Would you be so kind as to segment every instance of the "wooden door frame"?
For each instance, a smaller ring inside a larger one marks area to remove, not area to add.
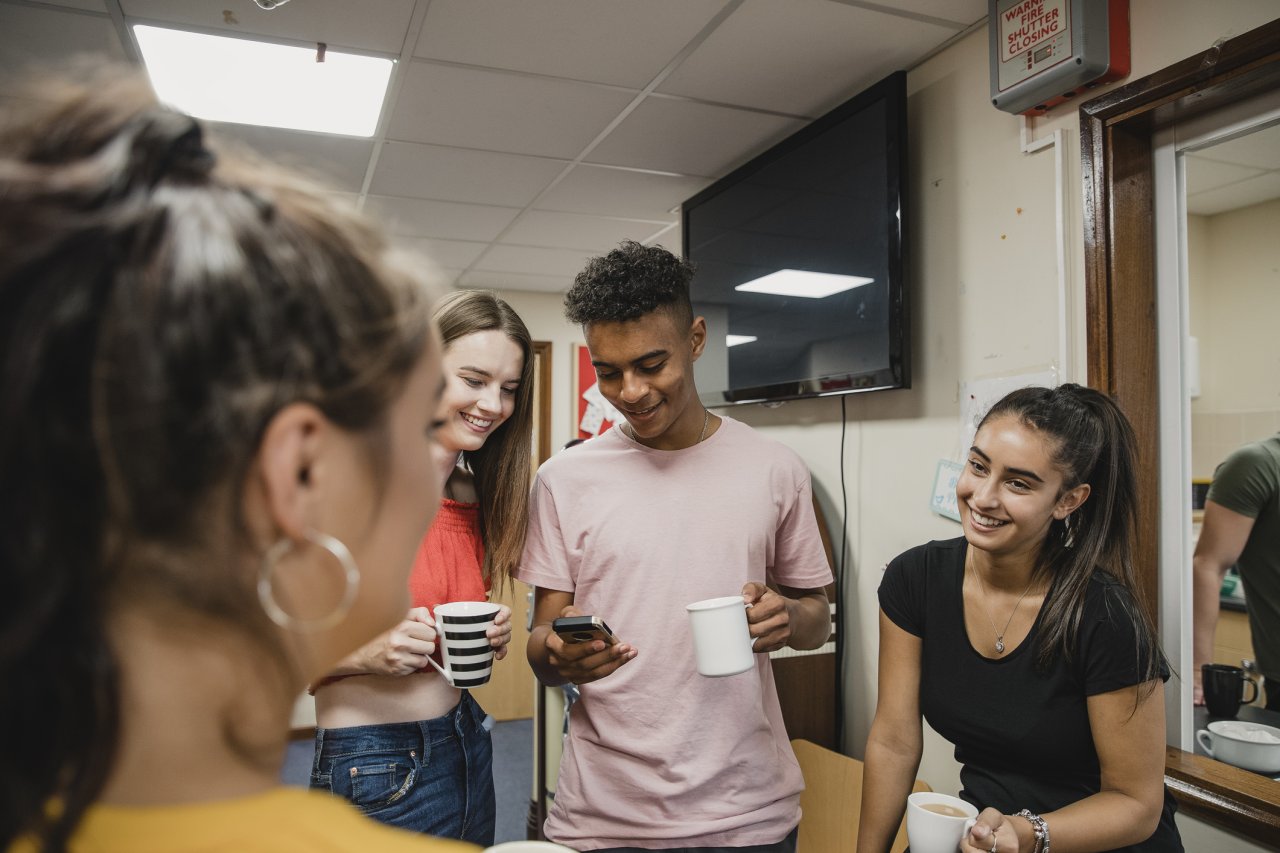
[[[1142,592],[1153,614],[1158,612],[1159,566],[1159,407],[1157,375],[1156,278],[1154,227],[1154,135],[1160,128],[1244,101],[1259,94],[1280,89],[1280,23],[1279,19],[1083,104],[1079,110],[1084,201],[1084,235],[1089,385],[1112,394],[1134,425],[1140,454],[1136,567]],[[1280,786],[1270,780],[1170,747],[1166,763],[1166,781],[1185,812],[1267,845],[1280,846]]]
[[[538,466],[547,460],[551,454],[552,357],[553,345],[551,341],[535,341],[532,344],[536,367],[535,392],[538,396],[539,408],[539,417],[536,425],[537,437],[537,446],[533,448]]]

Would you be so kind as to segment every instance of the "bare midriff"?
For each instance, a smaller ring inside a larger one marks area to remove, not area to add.
[[[315,695],[317,724],[321,729],[420,721],[445,715],[456,706],[462,691],[449,685],[439,673],[432,670],[399,677],[379,675],[362,675],[342,678],[319,687]]]

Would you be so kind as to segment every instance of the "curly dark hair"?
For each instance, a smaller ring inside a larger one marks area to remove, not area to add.
[[[566,319],[581,325],[599,321],[613,322],[635,319],[666,307],[678,321],[690,325],[694,320],[690,301],[689,286],[695,271],[695,266],[661,246],[647,247],[628,239],[605,255],[593,258],[576,277],[564,300]]]

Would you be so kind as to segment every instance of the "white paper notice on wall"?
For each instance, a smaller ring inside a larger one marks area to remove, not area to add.
[[[956,485],[963,468],[961,464],[949,459],[940,459],[937,466],[930,505],[933,512],[956,521],[960,521],[956,493]]]
[[[1010,392],[1027,386],[1055,387],[1059,383],[1056,369],[1050,368],[1045,370],[1000,377],[966,381],[962,383],[960,389],[960,410],[959,457],[966,457],[973,444],[978,424],[993,405]]]

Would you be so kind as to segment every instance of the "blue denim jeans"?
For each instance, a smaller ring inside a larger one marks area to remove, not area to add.
[[[483,846],[493,845],[496,813],[492,765],[492,741],[483,724],[485,713],[466,690],[458,704],[446,715],[427,721],[317,730],[311,787],[329,791],[352,802],[366,815],[387,824],[431,835],[465,840]]]

